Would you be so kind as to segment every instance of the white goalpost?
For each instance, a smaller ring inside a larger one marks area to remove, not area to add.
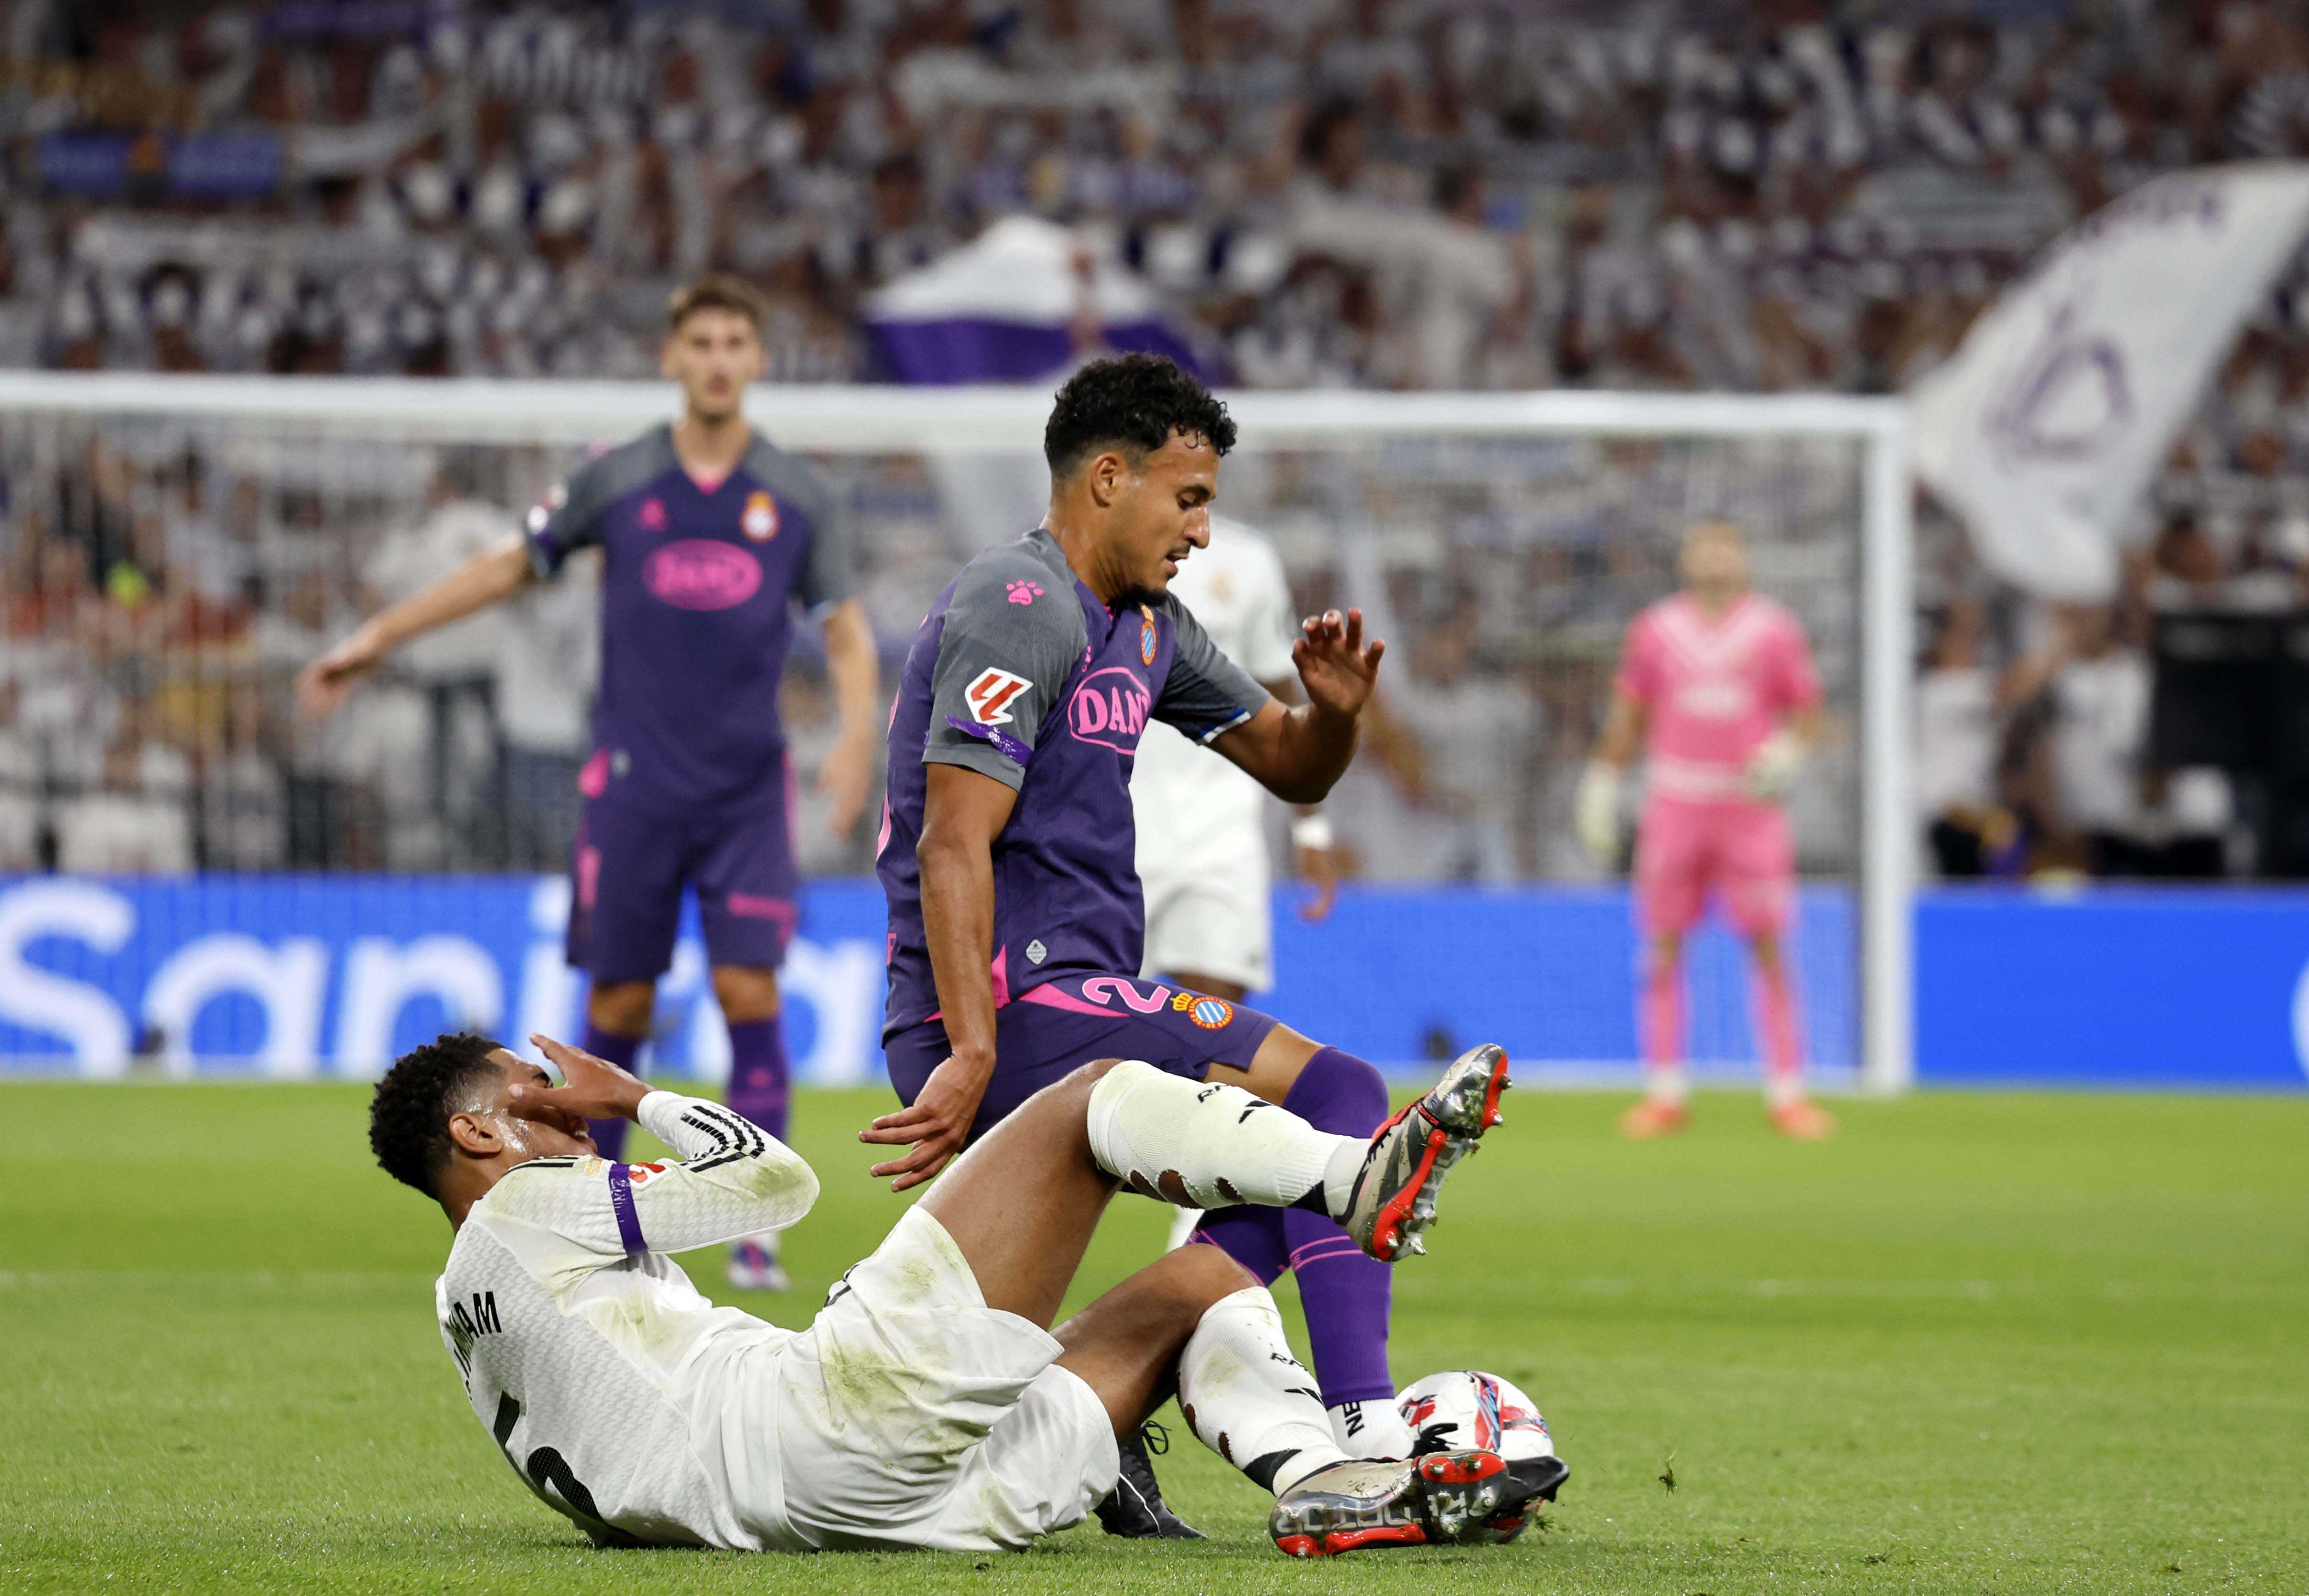
[[[1843,689],[1852,720],[1853,827],[1834,857],[1856,889],[1857,1081],[1874,1094],[1900,1093],[1913,1080],[1911,905],[1916,859],[1907,703],[1914,665],[1908,427],[1904,405],[1893,399],[1615,393],[1414,393],[1229,392],[1250,501],[1301,525],[1301,536],[1390,535],[1398,508],[1429,545],[1449,544],[1457,574],[1562,559],[1608,565],[1616,545],[1562,527],[1665,522],[1705,504],[1803,502],[1816,535],[1781,563],[1816,588],[1818,607],[1838,631]],[[298,456],[483,446],[559,461],[507,470],[530,493],[566,468],[568,448],[620,439],[675,412],[679,397],[670,384],[378,378],[200,376],[0,371],[0,448],[17,470],[73,471],[79,427],[120,426],[235,458],[290,471]],[[819,456],[1009,461],[1037,455],[1049,401],[1044,389],[764,385],[748,396],[750,418],[784,448]],[[410,467],[380,456],[366,467],[386,497],[415,498]],[[1585,623],[1568,578],[1560,609],[1531,618],[1535,659],[1550,628]],[[1327,461],[1369,490],[1307,484]],[[1577,483],[1578,504],[1540,503],[1564,483]]]

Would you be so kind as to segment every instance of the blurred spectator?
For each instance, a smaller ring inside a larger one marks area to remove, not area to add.
[[[1997,776],[2003,707],[1995,674],[1982,660],[1984,611],[1976,600],[1953,604],[1943,616],[1927,668],[1916,684],[1916,791],[1934,865],[1943,877],[1972,877],[2009,873],[2010,857],[2019,834],[2017,820],[1999,801]]]
[[[191,871],[195,864],[193,831],[186,803],[190,772],[181,755],[144,734],[142,715],[132,711],[101,760],[101,787],[63,802],[56,814],[56,865],[63,871],[92,874],[180,874]]]

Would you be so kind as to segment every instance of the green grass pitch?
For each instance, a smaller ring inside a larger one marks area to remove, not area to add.
[[[1943,1095],[1847,1107],[1845,1135],[1816,1148],[1769,1138],[1752,1098],[1706,1097],[1686,1138],[1630,1146],[1611,1134],[1612,1098],[1526,1092],[1448,1193],[1432,1255],[1397,1272],[1396,1374],[1490,1367],[1528,1387],[1575,1471],[1561,1504],[1515,1547],[1364,1554],[1309,1567],[1284,1561],[1264,1540],[1266,1499],[1183,1434],[1161,1466],[1175,1505],[1214,1534],[1208,1544],[1137,1546],[1077,1530],[1025,1557],[756,1557],[593,1550],[518,1486],[467,1409],[430,1320],[430,1281],[449,1238],[440,1215],[368,1165],[361,1087],[0,1085],[9,1153],[0,1198],[0,1590],[973,1590],[1214,1592],[1444,1589],[1586,1592],[2309,1590],[2309,1100]],[[803,1093],[798,1141],[826,1181],[818,1212],[789,1238],[798,1290],[745,1306],[793,1324],[895,1215],[851,1134],[886,1097]],[[1088,1294],[1148,1256],[1168,1215],[1126,1198],[1111,1216],[1081,1287]],[[691,1259],[716,1297],[716,1255]]]

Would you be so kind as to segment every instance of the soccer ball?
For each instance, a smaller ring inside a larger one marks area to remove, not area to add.
[[[1415,1436],[1415,1454],[1470,1448],[1494,1451],[1510,1462],[1555,1455],[1551,1432],[1533,1400],[1509,1381],[1484,1371],[1454,1370],[1430,1375],[1406,1388],[1398,1398],[1399,1412]]]
[[[1533,1399],[1508,1380],[1483,1370],[1453,1370],[1429,1375],[1404,1390],[1398,1399],[1399,1412],[1414,1436],[1414,1456],[1447,1450],[1477,1449],[1493,1451],[1506,1460],[1517,1479],[1536,1488],[1537,1497],[1552,1501],[1569,1471],[1555,1455],[1551,1432]],[[1491,1522],[1488,1540],[1512,1540],[1526,1526],[1527,1514],[1520,1510]]]

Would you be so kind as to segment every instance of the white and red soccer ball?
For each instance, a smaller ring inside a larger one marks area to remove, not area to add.
[[[1522,1390],[1500,1376],[1483,1371],[1452,1370],[1430,1375],[1405,1389],[1398,1397],[1398,1411],[1414,1436],[1418,1451],[1477,1449],[1494,1451],[1510,1462],[1555,1455],[1551,1432],[1535,1403]]]
[[[1414,1436],[1414,1454],[1473,1449],[1493,1451],[1513,1466],[1556,1457],[1552,1435],[1535,1402],[1518,1387],[1499,1376],[1478,1370],[1449,1370],[1427,1376],[1404,1390],[1398,1397],[1398,1411]],[[1526,1511],[1519,1510],[1492,1523],[1490,1540],[1510,1540],[1521,1532],[1528,1519]],[[1553,1463],[1540,1466],[1559,1479],[1563,1471]],[[1552,1499],[1552,1483],[1542,1495]]]

